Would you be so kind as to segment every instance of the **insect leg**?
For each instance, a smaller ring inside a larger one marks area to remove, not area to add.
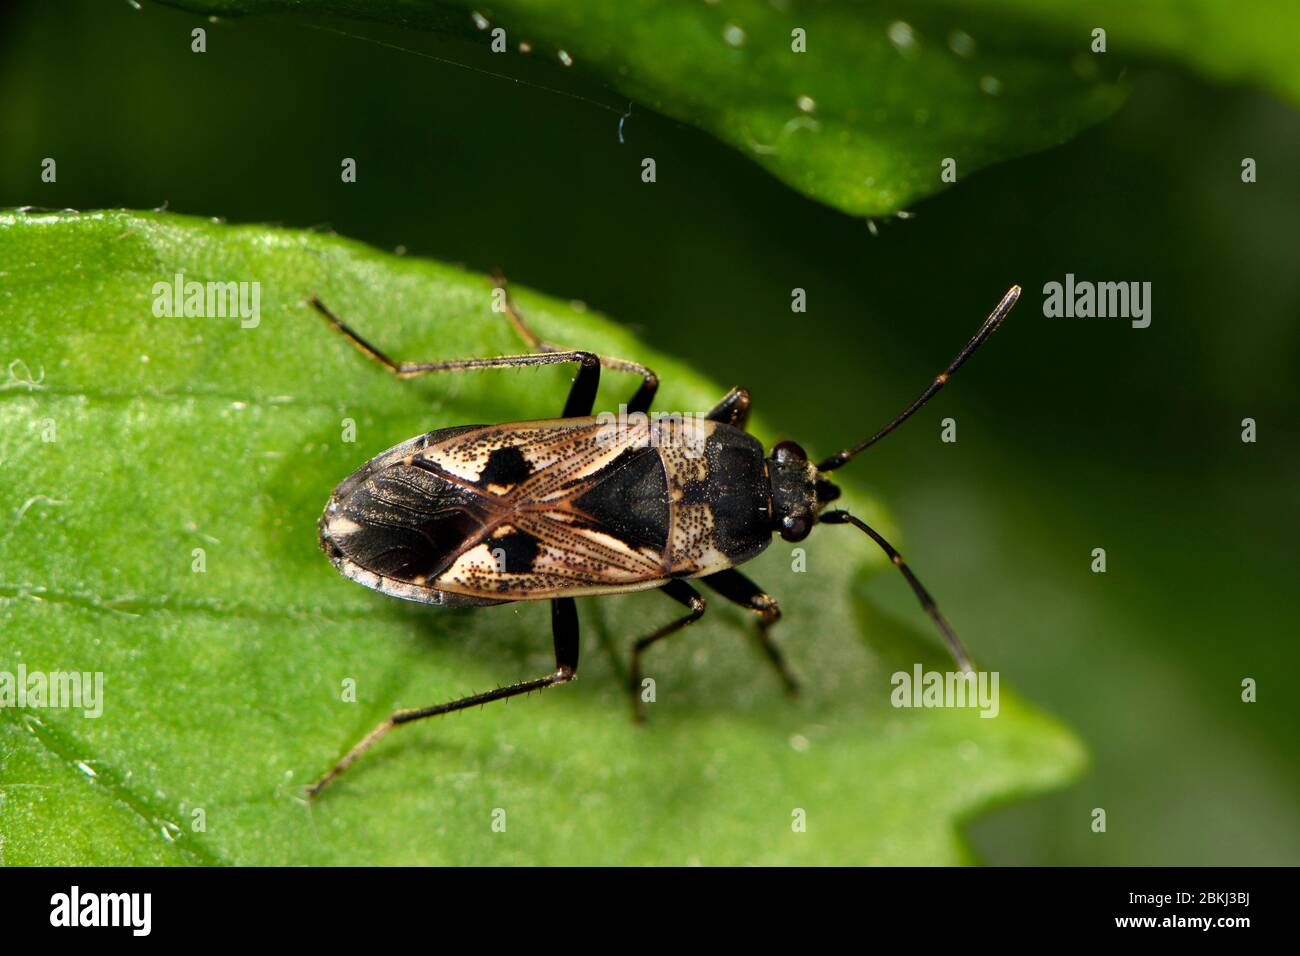
[[[573,680],[576,676],[579,654],[579,630],[576,609],[573,598],[560,598],[552,601],[552,622],[556,667],[552,673],[439,705],[396,711],[349,750],[347,754],[307,790],[308,798],[314,798],[330,783],[391,730],[398,726],[546,688]]]
[[[571,363],[577,363],[579,368],[564,408],[563,417],[584,417],[590,415],[593,409],[600,376],[601,358],[593,353],[582,351],[547,351],[542,353],[421,363],[396,361],[364,339],[338,318],[318,299],[314,297],[309,302],[330,324],[367,356],[400,378],[411,378],[442,372],[476,369],[511,368]]]
[[[634,719],[642,723],[646,716],[641,695],[642,687],[641,656],[650,645],[686,627],[698,619],[705,611],[706,601],[694,587],[682,580],[672,580],[658,589],[691,610],[687,615],[660,628],[651,634],[637,640],[633,647],[629,671],[629,687],[633,695]]]
[[[744,574],[734,569],[727,569],[702,578],[702,582],[727,599],[755,613],[758,619],[757,636],[764,653],[777,671],[788,693],[792,695],[799,693],[799,685],[769,630],[782,616],[777,602]]]
[[[642,384],[627,403],[627,412],[648,412],[659,384],[658,376],[650,369],[638,363],[623,359],[607,356],[599,356],[601,365],[607,369],[635,374],[642,378]],[[505,312],[515,330],[530,348],[542,352],[561,352],[559,347],[540,338],[531,328],[517,310],[509,296],[506,280],[499,272],[492,277],[496,287],[502,290]]]
[[[724,423],[744,430],[750,413],[751,399],[749,392],[741,388],[732,388],[714,408],[705,416],[706,420]]]

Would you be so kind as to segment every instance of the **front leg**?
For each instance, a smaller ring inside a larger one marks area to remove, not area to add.
[[[748,391],[739,387],[731,389],[717,405],[705,416],[706,420],[724,423],[743,430],[747,425],[751,404],[751,398]]]
[[[799,684],[769,630],[782,617],[778,602],[742,573],[734,569],[727,569],[702,578],[702,582],[729,600],[755,613],[758,619],[757,638],[767,658],[777,671],[788,693],[795,696],[799,690]]]

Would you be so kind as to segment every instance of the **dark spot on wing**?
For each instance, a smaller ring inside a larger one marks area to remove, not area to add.
[[[532,468],[518,446],[508,446],[493,450],[489,455],[487,462],[477,482],[480,486],[495,485],[508,488],[520,483],[532,474]]]
[[[500,564],[504,558],[504,572],[509,573],[526,573],[533,570],[535,560],[540,550],[540,545],[537,539],[530,534],[516,531],[502,536],[489,539],[487,543],[493,554],[494,559]]]
[[[626,449],[612,462],[589,479],[590,488],[574,500],[573,505],[594,521],[604,530],[634,545],[649,546],[660,552],[666,548],[669,530],[669,504],[667,478],[657,448]]]

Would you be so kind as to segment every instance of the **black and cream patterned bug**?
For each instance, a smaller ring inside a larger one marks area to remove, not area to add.
[[[373,458],[336,488],[319,522],[320,545],[341,574],[372,589],[407,600],[446,606],[491,605],[524,600],[551,600],[556,669],[549,674],[440,705],[398,711],[368,734],[308,790],[313,797],[394,726],[565,683],[576,676],[579,652],[575,598],[658,589],[689,609],[686,615],[635,642],[629,667],[634,706],[641,717],[641,656],[649,646],[699,619],[706,605],[690,578],[756,614],[758,640],[790,692],[798,688],[768,630],[781,614],[776,601],[735,568],[761,553],[776,533],[792,543],[804,539],[816,523],[853,524],[871,537],[903,573],[964,670],[970,663],[957,637],[898,552],[876,531],[846,511],[825,509],[841,492],[826,477],[907,419],[931,398],[998,326],[1019,297],[1020,287],[1012,286],[967,346],[904,412],[868,439],[814,465],[794,442],[782,441],[769,454],[744,430],[751,402],[747,391],[734,388],[705,416],[648,416],[658,383],[655,373],[637,363],[557,348],[535,337],[499,286],[506,316],[534,351],[525,355],[425,363],[395,362],[351,330],[314,297],[311,304],[362,352],[402,379],[447,371],[574,363],[579,368],[560,419],[451,427],[416,437]],[[592,416],[601,367],[638,374],[642,383],[620,416]]]

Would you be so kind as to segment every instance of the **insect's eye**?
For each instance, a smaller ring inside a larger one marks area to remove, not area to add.
[[[804,540],[810,532],[812,527],[812,522],[809,518],[799,515],[787,515],[782,519],[781,534],[784,540],[791,542],[798,542]]]
[[[806,451],[797,443],[789,440],[785,440],[778,443],[773,450],[773,458],[779,462],[807,460]]]

